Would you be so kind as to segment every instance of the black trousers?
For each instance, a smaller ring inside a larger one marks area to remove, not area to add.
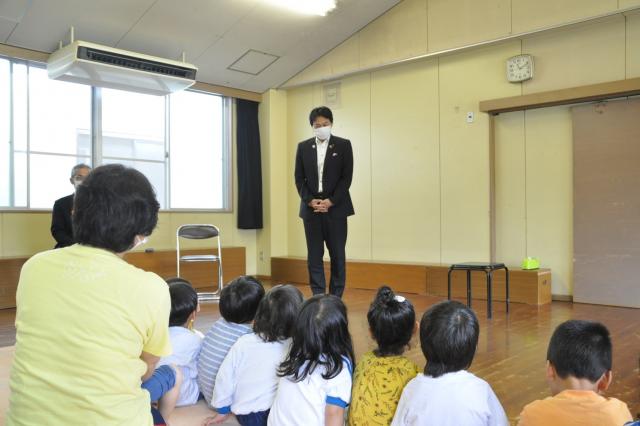
[[[345,248],[347,236],[347,217],[333,218],[324,213],[317,213],[304,220],[304,224],[308,255],[307,260],[310,286],[313,294],[324,294],[326,290],[326,284],[323,263],[324,250],[325,242],[329,252],[331,263],[331,275],[329,285],[329,293],[341,297],[344,291],[346,276],[346,261]]]

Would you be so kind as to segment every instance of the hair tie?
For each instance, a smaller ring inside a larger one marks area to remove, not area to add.
[[[406,301],[406,298],[402,296],[398,295],[397,294],[394,298],[394,300],[400,303],[402,303]]]

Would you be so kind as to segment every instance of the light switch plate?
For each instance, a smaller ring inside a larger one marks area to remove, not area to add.
[[[474,119],[474,112],[467,112],[466,117],[467,124],[468,123],[473,123]]]

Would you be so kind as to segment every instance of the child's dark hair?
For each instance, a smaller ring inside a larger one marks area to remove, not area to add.
[[[219,303],[219,307],[221,315],[226,321],[239,324],[251,322],[254,318],[259,304],[265,293],[264,289],[260,281],[251,276],[240,276],[232,281],[221,291]]]
[[[181,278],[172,278],[165,280],[169,286],[169,290],[171,301],[171,309],[169,321],[169,326],[181,326],[185,325],[192,313],[197,310],[198,304],[198,297],[197,292],[193,288],[190,282]]]
[[[391,288],[387,286],[383,286],[378,289],[377,294],[368,311],[367,316],[368,321],[371,332],[378,345],[375,355],[380,356],[401,355],[410,342],[415,326],[415,311],[410,301],[401,296],[396,296]]]
[[[286,339],[291,337],[298,312],[303,301],[303,296],[300,290],[292,285],[280,285],[273,288],[265,294],[259,305],[255,316],[253,328],[254,332],[260,336],[265,342],[273,342]]]
[[[560,378],[565,379],[570,376],[580,379],[587,379],[593,383],[597,382],[606,372],[612,369],[612,344],[608,330],[602,323],[580,320],[569,320],[559,325],[555,330],[550,341],[547,354],[547,359],[552,365]]]
[[[460,302],[454,301],[444,301],[433,306],[423,314],[420,325],[420,338],[422,351],[427,361],[423,374],[436,378],[450,372],[455,372],[469,368],[475,355],[479,334],[479,324],[476,316],[472,310]]]
[[[345,356],[348,361],[348,365],[353,366],[354,357],[352,341],[348,329],[347,309],[341,299],[332,295],[316,295],[304,302],[295,322],[291,348],[285,360],[281,364],[277,374],[281,377],[290,377],[297,382],[303,380],[319,366],[325,367],[325,371],[322,376],[325,380],[336,377],[342,370]]]

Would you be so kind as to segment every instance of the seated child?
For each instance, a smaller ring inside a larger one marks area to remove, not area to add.
[[[406,384],[421,372],[417,365],[402,355],[407,348],[412,337],[416,333],[418,325],[415,319],[415,311],[410,301],[401,296],[396,296],[391,288],[384,286],[379,289],[368,311],[367,317],[370,332],[378,347],[374,350],[365,354],[356,367],[348,422],[349,426],[389,425],[392,420],[402,392]]]
[[[433,306],[423,315],[420,325],[420,338],[422,351],[427,361],[424,372],[409,382],[403,392],[391,425],[421,425],[430,424],[442,426],[454,426],[509,425],[506,415],[499,401],[488,383],[467,371],[473,360],[478,342],[479,332],[479,323],[473,311],[461,303],[454,301],[444,301]]]
[[[278,384],[277,369],[289,350],[294,323],[303,300],[302,292],[292,285],[279,285],[268,291],[260,303],[254,320],[253,333],[242,335],[231,348],[218,371],[215,384],[213,405],[218,413],[216,417],[206,419],[205,425],[221,423],[233,412],[241,426],[258,425],[266,425],[269,412],[275,396]]]
[[[251,322],[253,321],[258,306],[265,293],[262,284],[255,278],[248,276],[240,276],[223,288],[220,295],[219,307],[222,318],[216,321],[205,335],[197,366],[198,372],[198,385],[208,405],[213,408],[212,403],[214,385],[219,368],[232,345],[243,335],[252,332]]]
[[[612,345],[607,328],[598,322],[571,320],[558,325],[550,341],[547,354],[547,370],[546,374],[552,396],[542,400],[535,401],[524,407],[518,424],[522,426],[539,425],[567,425],[576,424],[588,426],[622,425],[633,419],[626,404],[614,398],[606,398],[599,395],[607,389],[612,380]]]
[[[202,344],[203,335],[192,327],[199,309],[198,295],[189,282],[180,278],[168,279],[171,302],[171,310],[169,322],[169,331],[170,339],[173,350],[173,354],[160,359],[158,366],[171,365],[181,370],[182,376],[182,382],[177,400],[176,406],[192,405],[197,403],[200,393],[197,382],[197,360]]]
[[[302,306],[295,323],[290,351],[278,370],[279,381],[277,393],[269,414],[268,425],[279,426],[309,426],[344,425],[345,409],[349,403],[351,394],[353,361],[354,359],[352,341],[349,333],[346,307],[340,298],[332,295],[316,295],[305,302]]]

